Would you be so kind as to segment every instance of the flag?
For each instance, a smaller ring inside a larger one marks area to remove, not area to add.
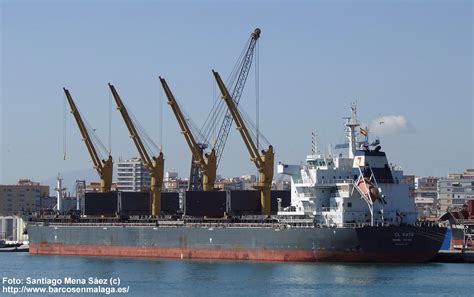
[[[364,128],[360,128],[360,133],[365,136],[369,135],[368,134],[367,130],[363,129]]]

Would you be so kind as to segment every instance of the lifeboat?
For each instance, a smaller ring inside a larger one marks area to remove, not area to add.
[[[369,199],[373,202],[372,203],[381,198],[380,193],[376,186],[375,186],[369,179],[366,178],[359,180],[356,185],[360,191],[365,197],[365,198]]]

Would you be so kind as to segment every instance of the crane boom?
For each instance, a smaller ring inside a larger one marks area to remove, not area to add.
[[[231,93],[231,97],[237,105],[239,102],[246,82],[251,66],[255,47],[261,33],[261,29],[257,28],[252,32],[250,41],[246,51],[244,55],[238,77],[233,89]],[[227,110],[220,129],[218,133],[214,147],[216,151],[218,158],[217,164],[219,164],[228,136],[232,122],[233,118],[229,110]]]
[[[150,205],[151,215],[155,216],[159,214],[161,210],[161,193],[163,181],[164,169],[164,157],[161,151],[157,157],[150,158],[150,157],[129,115],[127,110],[114,86],[109,83],[109,87],[115,100],[116,104],[129,131],[131,137],[138,151],[145,168],[149,171],[150,179]]]
[[[151,160],[147,153],[142,141],[138,134],[137,130],[133,124],[129,115],[121,99],[113,85],[109,84],[109,87],[117,104],[117,108],[120,112],[129,131],[130,137],[134,143],[137,149],[141,159],[145,166],[147,164],[151,164]]]
[[[213,70],[213,73],[220,90],[221,90],[223,100],[225,101],[232,116],[234,121],[236,122],[237,130],[239,131],[253,161],[259,173],[259,178],[258,187],[261,192],[261,207],[263,215],[270,215],[271,209],[271,186],[273,177],[274,157],[273,147],[270,145],[267,150],[262,150],[261,154],[259,153],[257,148],[237,108],[235,103],[225,85],[221,79],[219,74]]]
[[[204,154],[201,148],[195,139],[186,121],[176,100],[167,83],[164,78],[160,77],[159,78],[168,99],[168,103],[171,107],[175,115],[179,125],[182,133],[192,153],[194,162],[199,166],[203,179],[203,191],[210,191],[214,188],[214,184],[216,176],[216,154],[214,149],[212,149],[210,154]]]
[[[101,160],[99,157],[80,114],[70,93],[66,88],[63,88],[72,113],[75,119],[81,134],[83,140],[86,146],[93,163],[93,167],[95,168],[98,173],[100,180],[100,185],[99,192],[108,192],[111,190],[113,171],[113,163],[112,156],[109,154],[108,160]]]

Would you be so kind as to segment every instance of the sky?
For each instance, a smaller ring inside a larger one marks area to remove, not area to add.
[[[165,171],[175,171],[185,177],[189,173],[190,154],[170,107],[164,103],[158,75],[165,77],[180,104],[198,126],[203,123],[215,99],[216,85],[210,69],[216,69],[224,79],[229,75],[251,32],[258,26],[262,31],[259,46],[259,128],[275,148],[277,162],[299,164],[311,150],[311,132],[316,133],[321,151],[326,151],[329,144],[344,143],[343,117],[350,115],[350,102],[357,102],[359,121],[370,129],[372,137],[379,137],[390,162],[400,165],[406,174],[442,176],[474,167],[473,49],[473,5],[471,1],[146,1],[11,1],[1,0],[0,184],[15,183],[20,178],[42,181],[61,173],[90,169],[92,164],[71,114],[65,111],[65,98],[61,88],[68,87],[81,112],[105,144],[110,140],[114,160],[138,156],[118,111],[111,107],[111,96],[106,83],[114,84],[126,105],[157,144],[162,146],[165,157]],[[256,172],[239,134],[232,128],[218,172],[226,177]],[[251,117],[256,118],[255,73],[252,69],[240,105]]]

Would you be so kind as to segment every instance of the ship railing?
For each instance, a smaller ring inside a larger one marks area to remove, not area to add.
[[[96,222],[78,222],[74,223],[70,222],[71,223],[57,222],[30,222],[30,224],[42,226],[52,226],[50,227],[59,226],[75,226],[79,227],[83,226],[106,227],[116,227],[131,226],[135,226],[139,227],[148,226],[152,227],[157,225],[154,223],[126,223],[122,222],[108,223],[104,222],[100,223]]]
[[[344,223],[340,224],[332,223],[317,223],[314,225],[318,228],[360,228],[368,226],[370,226],[370,223],[362,222],[360,223]]]
[[[368,226],[370,226],[370,223],[362,222],[364,223],[347,223],[339,224],[338,227],[349,228],[360,228]]]
[[[301,179],[297,179],[296,181],[295,179],[295,184],[308,184],[313,182],[311,181]]]
[[[344,197],[348,197],[350,196],[350,192],[348,191],[340,191],[340,192],[333,194],[330,195],[330,198]]]
[[[313,199],[317,197],[313,196],[315,195],[311,193],[298,193],[297,196],[298,199],[299,197],[301,201],[302,200],[308,201],[309,199]]]
[[[321,208],[316,208],[316,213],[329,212],[334,212],[338,210],[338,208],[336,207],[319,207]]]
[[[472,219],[456,219],[456,223],[461,224],[473,224],[474,222],[474,220]]]
[[[442,226],[443,224],[439,223],[441,222],[433,221],[416,221],[414,225],[417,226],[425,227]]]
[[[155,223],[95,223],[91,222],[87,223],[56,223],[44,224],[41,222],[36,222],[32,224],[54,227],[64,227],[68,226],[81,227],[154,227],[164,227],[162,228],[171,227],[181,227],[185,226],[191,228],[204,228],[208,229],[219,228],[270,228],[277,229],[300,228],[314,228],[315,224],[311,222],[296,222],[287,221],[289,222],[275,223],[238,223],[234,222],[222,223],[175,223],[177,224],[159,222]]]
[[[63,227],[67,226],[84,227],[143,227],[169,227],[171,228],[176,227],[203,228],[211,229],[216,228],[266,228],[278,230],[292,229],[323,228],[360,228],[370,226],[370,223],[345,223],[341,224],[329,223],[317,223],[305,221],[291,220],[286,220],[279,223],[238,223],[234,222],[220,223],[195,223],[175,222],[175,224],[168,222],[146,223],[96,223],[92,222],[82,223],[53,223],[49,224],[45,222],[30,222],[33,224],[54,227]],[[419,225],[428,226],[427,222],[418,222]],[[381,224],[376,225],[381,227]],[[432,225],[435,225],[434,221]]]
[[[258,228],[266,227],[271,228],[281,227],[282,224],[276,223],[237,223],[233,222],[221,223],[196,223],[188,223],[181,221],[170,222],[162,221],[155,222],[146,223],[132,222],[114,222],[116,223],[108,222],[71,222],[67,223],[63,222],[30,222],[30,224],[55,227],[72,226],[79,227],[84,226],[91,227],[122,227],[126,226],[131,227],[181,227],[183,226],[201,228],[227,228],[231,227],[236,228],[242,227],[249,228],[253,227]]]
[[[256,228],[260,228],[264,227],[269,228],[273,228],[282,224],[272,223],[234,223],[228,222],[230,223],[187,223],[186,225],[187,227],[206,228]]]
[[[351,184],[353,183],[353,180],[351,179],[337,179],[333,180],[334,183],[338,183]]]
[[[353,180],[351,179],[342,179],[335,178],[337,179],[331,178],[333,179],[318,178],[315,184],[333,184],[340,183],[349,184],[353,183]],[[294,181],[297,184],[305,184],[312,183],[314,182],[310,180],[298,179]]]

